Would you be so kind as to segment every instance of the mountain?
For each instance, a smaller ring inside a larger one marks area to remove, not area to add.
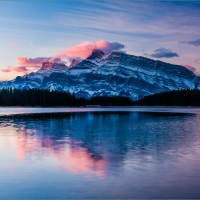
[[[69,68],[71,68],[77,65],[78,64],[80,63],[76,60],[74,58],[69,66]]]
[[[139,56],[130,55],[119,52],[113,52],[109,55],[105,55],[102,51],[95,49],[89,57],[79,63],[74,59],[68,68],[65,64],[45,62],[39,71],[22,76],[18,76],[14,80],[0,83],[0,88],[16,88],[20,89],[37,88],[52,90],[75,92],[76,97],[89,98],[93,96],[124,96],[129,97],[133,100],[137,100],[149,95],[173,90],[194,89],[200,89],[200,77],[196,76],[193,72],[184,67],[163,62]]]

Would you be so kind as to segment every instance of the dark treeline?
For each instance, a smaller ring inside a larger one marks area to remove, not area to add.
[[[14,89],[2,89],[0,92],[0,106],[40,106],[44,107],[57,106],[84,106],[89,105],[112,106],[133,106],[131,105],[138,106],[200,106],[200,90],[186,90],[166,92],[147,96],[142,99],[138,101],[132,102],[130,98],[124,97],[93,97],[89,99],[80,98],[76,98],[75,95],[68,92],[58,91],[53,91],[37,89],[22,90]]]
[[[3,89],[1,90],[0,91],[0,106],[41,106],[45,107],[56,106],[82,106],[91,105],[112,106],[128,106],[133,104],[131,100],[129,98],[125,97],[92,97],[91,99],[77,98],[76,99],[75,95],[68,92],[58,91],[53,91],[37,89],[22,90],[14,89]]]
[[[152,95],[144,97],[144,98],[138,101],[136,101],[132,104],[139,106],[200,106],[200,90],[196,90],[196,89],[194,90],[183,90],[166,92]]]
[[[90,98],[90,101],[89,99],[88,104],[93,105],[109,106],[132,106],[133,104],[133,102],[129,99],[131,98],[125,97],[113,96],[115,97],[94,97]]]
[[[0,92],[0,105],[3,106],[72,106],[76,103],[75,100],[76,99],[74,95],[66,92],[50,91],[46,90],[34,89],[25,90],[11,89],[2,89]]]

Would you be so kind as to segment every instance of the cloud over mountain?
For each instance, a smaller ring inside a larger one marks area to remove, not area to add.
[[[17,60],[19,65],[28,66],[41,66],[42,63],[45,62],[49,61],[51,57],[50,58],[42,57],[31,58],[23,57],[17,57]]]
[[[82,43],[64,50],[62,50],[55,54],[54,56],[50,57],[39,57],[33,58],[21,57],[17,57],[18,64],[24,66],[30,67],[41,66],[42,63],[50,61],[51,62],[60,62],[64,63],[66,62],[62,60],[65,59],[71,61],[74,59],[80,61],[80,59],[88,57],[92,52],[93,49],[98,49],[104,51],[104,53],[108,54],[114,51],[122,50],[124,47],[124,45],[117,42],[114,42],[112,43],[102,40],[96,42],[86,41]]]
[[[49,62],[66,63],[66,60],[70,62],[74,59],[78,61],[79,62],[83,59],[87,57],[92,53],[93,49],[97,49],[102,50],[105,54],[109,54],[113,51],[120,51],[125,47],[124,45],[117,42],[110,42],[103,40],[99,40],[101,41],[94,42],[90,41],[86,41],[82,43],[77,45],[58,52],[53,56],[49,57],[39,57],[33,58],[21,57],[17,57],[18,66],[16,67],[11,67],[9,66],[4,69],[0,70],[3,72],[13,72],[13,71],[21,73],[27,73],[27,71],[33,71],[41,67],[43,62]]]
[[[148,55],[154,58],[166,58],[179,57],[179,55],[175,52],[173,52],[169,49],[163,48],[161,48],[154,50],[154,53]]]
[[[199,76],[200,76],[200,75],[196,70],[196,68],[189,65],[183,64],[182,66],[186,68],[194,73]]]
[[[77,58],[77,57],[81,58],[85,58],[89,56],[92,52],[93,49],[97,49],[101,50],[106,54],[108,54],[112,52],[112,51],[116,51],[121,50],[125,47],[124,45],[117,42],[113,42],[111,43],[104,40],[99,40],[101,41],[94,42],[90,41],[86,41],[82,43],[72,47],[68,48],[69,49],[59,51],[57,54],[55,54],[53,58],[68,59],[73,57]]]
[[[13,70],[14,71],[16,72],[25,74],[29,72],[29,70],[24,66],[17,66],[19,67],[14,67]]]

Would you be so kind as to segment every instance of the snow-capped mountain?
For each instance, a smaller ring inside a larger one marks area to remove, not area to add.
[[[0,88],[19,88],[17,89],[39,88],[44,89],[74,92],[77,97],[89,98],[93,96],[125,96],[129,97],[133,100],[138,100],[145,96],[153,94],[172,90],[191,89],[200,89],[200,77],[196,76],[193,72],[184,67],[142,57],[134,56],[119,52],[113,52],[109,55],[105,55],[101,50],[93,50],[92,54],[86,59],[79,63],[74,59],[69,67],[64,64],[45,62],[39,71],[22,76],[18,76],[15,80],[0,83]]]

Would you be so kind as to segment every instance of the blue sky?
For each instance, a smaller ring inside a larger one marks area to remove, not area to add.
[[[13,78],[18,75],[23,75],[25,67],[29,72],[37,70],[38,65],[35,67],[29,63],[26,67],[26,62],[20,62],[18,58],[35,59],[39,57],[46,58],[50,58],[60,53],[58,52],[71,53],[68,50],[76,46],[87,41],[91,44],[102,40],[111,44],[115,42],[125,47],[120,49],[130,54],[152,58],[175,64],[186,65],[191,69],[196,68],[196,72],[200,72],[200,2],[196,1],[119,1],[91,1],[87,0],[73,1],[34,1],[17,0],[13,1],[0,1],[0,80],[8,80]],[[74,58],[81,55],[73,53]],[[64,57],[66,62],[69,57]]]

